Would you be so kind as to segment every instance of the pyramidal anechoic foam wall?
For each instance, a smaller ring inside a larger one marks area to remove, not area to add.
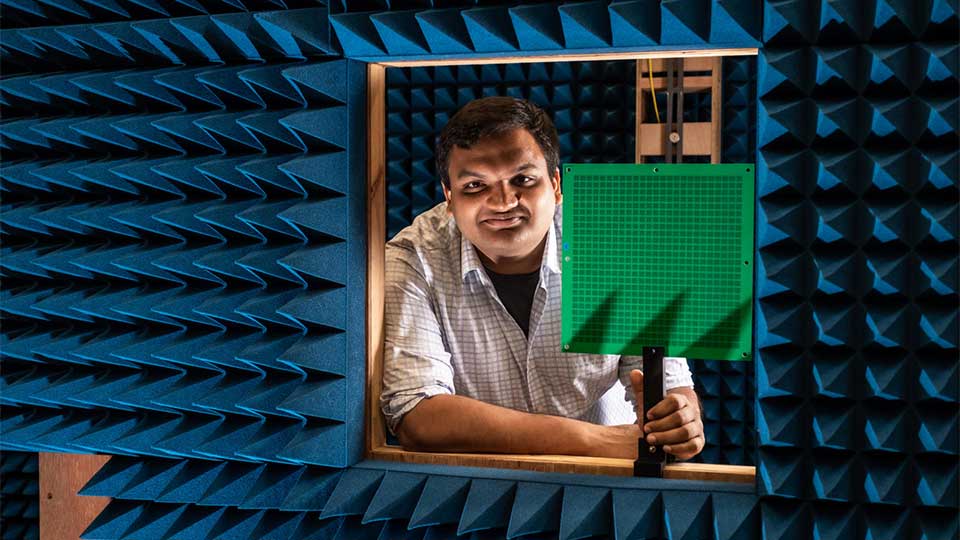
[[[255,536],[270,536],[325,499],[308,497],[361,458],[365,353],[363,321],[365,241],[363,144],[364,66],[334,56],[325,32],[326,8],[4,29],[0,35],[5,72],[0,82],[3,209],[0,215],[3,329],[0,446],[5,451],[103,452],[117,456],[87,490],[116,499],[87,533],[87,537],[163,537],[201,522],[224,532],[266,508],[272,512]],[[279,537],[305,537],[324,526],[310,519],[297,535],[276,532]],[[181,510],[176,524],[163,509],[168,503]],[[215,505],[215,519],[209,521],[205,506]]]
[[[228,2],[216,0],[198,0],[187,2],[147,2],[136,0],[81,0],[57,2],[46,2],[34,0],[5,0],[0,3],[4,11],[3,28],[76,25],[103,22],[124,22],[141,20],[175,18],[183,20],[199,16],[241,14],[245,12],[264,12],[282,9],[321,8],[324,17],[328,12],[323,6],[326,2],[314,0],[232,0]]]
[[[0,540],[39,540],[39,493],[38,460],[36,453],[20,452],[2,452],[0,456],[0,498],[3,502],[0,512]]]
[[[337,52],[329,40],[325,7],[252,12],[218,13],[172,18],[137,11],[135,16],[112,22],[110,17],[98,18],[90,23],[53,26],[51,20],[43,19],[40,26],[17,28],[3,27],[3,54],[5,75],[21,72],[77,71],[83,69],[122,68],[141,68],[147,66],[173,66],[272,61],[280,61],[333,54]],[[73,1],[64,3],[43,3],[47,7],[76,5]],[[32,0],[16,4],[20,7],[36,5]],[[5,14],[13,2],[4,2]],[[119,5],[112,1],[103,3],[112,7]],[[145,3],[123,2],[140,6]]]
[[[4,452],[52,450],[117,453],[86,490],[115,498],[86,534],[91,538],[449,538],[580,538],[599,535],[621,538],[955,538],[957,533],[957,139],[957,5],[953,1],[765,2],[748,34],[766,44],[759,60],[759,241],[757,409],[759,496],[712,486],[369,463],[343,469],[358,456],[361,398],[348,392],[362,377],[362,284],[350,280],[362,275],[362,183],[348,174],[363,167],[362,141],[343,140],[343,129],[324,131],[342,106],[350,125],[363,125],[357,70],[345,64],[346,95],[335,92],[337,76],[314,76],[311,66],[331,67],[321,56],[339,52],[319,20],[328,8],[267,11],[260,3],[247,12],[198,1],[206,12],[159,20],[132,1],[16,2],[21,18],[10,24],[8,1],[1,33],[0,126],[3,255],[1,445]],[[654,17],[643,17],[646,2],[584,2],[555,9],[566,48],[729,42],[715,19],[738,8],[733,1],[660,3]],[[530,12],[494,7],[492,13],[412,12],[415,24],[443,28],[451,14],[471,30],[454,34],[468,51],[521,52],[542,48],[557,26],[539,19],[543,5]],[[377,32],[370,50],[342,46],[347,56],[385,56],[383,40],[408,47],[388,32],[410,33],[400,2],[380,2],[380,19],[330,6]],[[567,29],[588,20],[600,25],[571,41]],[[456,46],[428,29],[430,52]],[[344,380],[348,397],[335,404],[327,399]],[[709,34],[704,32],[704,5],[710,7]],[[78,21],[78,6],[95,16]]]
[[[347,57],[366,58],[467,54],[518,54],[579,49],[600,50],[612,48],[653,48],[664,45],[675,47],[685,45],[705,47],[759,42],[761,23],[759,1],[697,0],[634,1],[548,2],[523,3],[513,2],[451,2],[430,0],[421,2],[331,2],[331,25]]]
[[[759,258],[763,266],[758,291],[757,419],[759,488],[778,536],[832,533],[830,537],[951,537],[957,535],[958,475],[957,286],[958,227],[957,112],[958,92],[957,3],[879,1],[873,2],[822,2],[813,9],[805,2],[769,2],[765,9],[764,48],[760,57],[758,134]]]

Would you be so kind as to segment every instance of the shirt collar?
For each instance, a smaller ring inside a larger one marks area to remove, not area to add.
[[[547,239],[544,251],[544,255],[542,267],[555,274],[561,274],[559,258],[560,257],[558,245],[558,234],[561,221],[561,206],[557,205],[555,212],[553,225],[549,229],[547,235]]]
[[[468,276],[473,273],[476,273],[482,283],[485,274],[482,270],[483,266],[477,254],[474,246],[460,233],[460,245],[461,271],[462,279],[465,283]]]
[[[557,205],[553,226],[548,229],[543,258],[541,264],[541,276],[545,270],[554,274],[560,274],[560,268],[558,242],[558,228],[561,221],[561,206]],[[476,273],[482,283],[486,272],[474,246],[456,229],[460,238],[460,253],[461,275],[462,281],[465,282],[470,274]],[[455,223],[451,224],[456,227]]]

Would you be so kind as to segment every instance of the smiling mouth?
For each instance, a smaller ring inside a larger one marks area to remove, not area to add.
[[[489,218],[482,221],[482,224],[495,229],[502,229],[511,228],[520,224],[526,219],[521,216],[511,216],[513,217],[499,218]]]

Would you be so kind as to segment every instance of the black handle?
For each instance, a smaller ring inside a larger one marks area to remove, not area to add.
[[[659,403],[664,398],[664,372],[663,367],[664,347],[643,347],[643,401],[642,418],[639,419],[642,427],[647,423],[646,413]],[[634,476],[653,477],[662,477],[666,456],[661,445],[650,446],[642,435],[638,442],[638,457],[634,464]]]

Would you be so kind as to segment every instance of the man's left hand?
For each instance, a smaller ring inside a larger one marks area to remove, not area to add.
[[[691,387],[669,389],[665,398],[648,412],[646,422],[643,426],[647,443],[653,445],[662,445],[664,452],[674,455],[677,459],[684,460],[689,459],[701,452],[705,445],[704,428],[698,401],[695,393]],[[630,375],[632,386],[637,398],[638,408],[642,411],[643,397],[642,393],[643,385],[642,373],[638,370],[633,370]]]

